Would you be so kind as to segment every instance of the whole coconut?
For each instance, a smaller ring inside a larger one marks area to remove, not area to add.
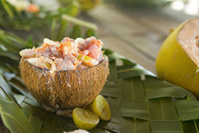
[[[106,79],[109,73],[108,63],[108,59],[106,56],[105,58],[102,62],[95,66],[84,69],[74,70],[65,70],[55,71],[53,77],[52,75],[49,71],[51,70],[47,69],[43,69],[36,66],[28,62],[26,58],[22,57],[20,61],[19,69],[20,67],[21,76],[27,88],[31,93],[38,101],[38,102],[42,104],[44,108],[48,110],[50,108],[56,110],[54,111],[58,110],[71,109],[77,107],[81,107],[88,104],[93,101],[93,100],[101,91],[106,81]]]

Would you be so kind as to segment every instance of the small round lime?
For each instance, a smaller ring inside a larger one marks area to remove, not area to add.
[[[72,113],[73,120],[76,126],[81,129],[89,130],[95,127],[99,122],[99,117],[90,111],[85,109],[79,108],[75,108]]]
[[[98,95],[94,100],[92,103],[92,111],[97,115],[98,115],[101,120],[110,120],[111,118],[111,113],[109,105],[105,98],[101,95]]]

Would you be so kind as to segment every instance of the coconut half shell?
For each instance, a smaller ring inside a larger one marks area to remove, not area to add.
[[[40,68],[35,66],[28,62],[25,58],[21,58],[19,68],[20,68],[21,76],[27,88],[31,93],[38,101],[40,103],[47,109],[46,107],[54,108],[55,110],[66,109],[71,109],[76,107],[80,107],[88,104],[100,93],[106,81],[106,79],[109,73],[108,62],[108,58],[106,57],[101,63],[95,66],[86,69],[74,70],[67,70],[55,71],[54,76],[50,74],[49,70]]]
[[[158,54],[156,61],[156,67],[157,73],[159,77],[177,85],[178,85],[190,91],[199,99],[199,18],[193,18],[187,21],[186,21],[177,27],[168,37],[163,44]]]

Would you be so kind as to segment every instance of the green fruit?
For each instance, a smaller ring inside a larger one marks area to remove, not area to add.
[[[199,97],[199,81],[199,76],[198,69],[199,71],[198,47],[199,27],[198,22],[199,24],[199,18],[193,18],[189,20],[184,22],[175,29],[168,37],[163,44],[160,50],[156,59],[156,68],[158,76],[163,79],[182,87],[192,92],[198,99]]]
[[[110,120],[111,118],[111,111],[108,103],[105,98],[101,95],[98,95],[94,100],[92,103],[92,111],[102,120]]]
[[[72,113],[73,120],[76,126],[81,129],[89,130],[95,127],[99,122],[99,117],[90,111],[85,109],[79,108],[75,108]]]

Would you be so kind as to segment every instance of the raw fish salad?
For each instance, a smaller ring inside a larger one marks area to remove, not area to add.
[[[64,70],[73,70],[82,69],[97,65],[104,60],[104,58],[102,48],[103,44],[99,39],[98,41],[95,37],[91,37],[86,39],[81,38],[77,38],[76,40],[66,37],[61,41],[61,42],[49,40],[50,39],[45,38],[42,45],[40,47],[29,49],[25,49],[21,51],[20,50],[20,55],[25,58],[30,63],[38,67],[45,69],[49,69],[51,74],[55,71]]]

